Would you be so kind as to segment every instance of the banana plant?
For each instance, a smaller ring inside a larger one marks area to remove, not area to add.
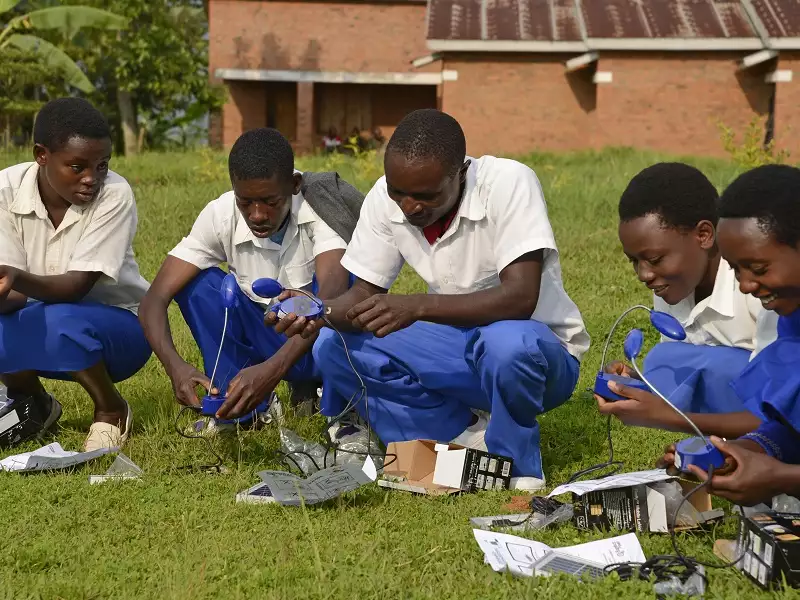
[[[3,60],[4,50],[12,47],[35,55],[47,66],[60,74],[68,84],[86,93],[92,93],[94,87],[79,66],[64,52],[53,44],[31,33],[37,30],[60,30],[70,39],[82,28],[91,27],[112,30],[120,30],[127,27],[128,19],[105,10],[84,6],[56,6],[32,11],[11,18],[0,31],[0,60]],[[14,9],[23,0],[0,0],[0,17]]]

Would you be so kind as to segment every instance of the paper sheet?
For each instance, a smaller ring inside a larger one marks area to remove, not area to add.
[[[601,479],[580,481],[570,484],[564,484],[554,489],[547,497],[551,497],[571,492],[581,496],[586,493],[599,490],[611,489],[645,484],[674,479],[674,477],[667,474],[665,469],[655,469],[653,470],[625,473],[608,477]]]
[[[540,542],[511,535],[478,529],[474,529],[473,533],[485,556],[485,561],[497,572],[508,570],[512,574],[522,576],[533,576],[533,564],[554,549]],[[638,539],[634,533],[574,546],[556,549],[560,553],[566,554],[605,565],[623,562],[643,562],[645,557]]]
[[[268,485],[276,501],[284,505],[297,506],[301,505],[301,499],[307,504],[317,504],[331,499],[376,480],[377,474],[374,462],[368,457],[363,465],[349,463],[335,466],[321,470],[304,479],[294,474],[283,471],[263,471],[258,474],[262,481]]]
[[[0,469],[7,471],[22,472],[53,470],[62,469],[87,462],[105,454],[118,451],[118,448],[104,448],[89,452],[83,452],[65,451],[58,442],[56,442],[30,452],[10,456],[0,461]]]

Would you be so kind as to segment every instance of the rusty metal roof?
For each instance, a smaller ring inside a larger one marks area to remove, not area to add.
[[[758,17],[763,24],[769,36],[773,38],[800,37],[800,3],[796,0],[750,0]]]
[[[746,13],[738,0],[604,0],[594,1],[590,0],[582,3],[582,12],[589,38],[729,38],[756,37],[756,33],[749,21]]]
[[[800,38],[800,0],[428,0],[428,36],[430,49],[484,49],[511,50],[514,45],[530,50],[555,51],[569,46],[571,50],[582,44],[587,49],[716,49],[759,50],[773,38]],[[786,43],[800,48],[800,39]]]
[[[561,41],[578,42],[582,40],[574,0],[430,0],[428,16],[428,37],[432,39],[473,40],[538,41],[546,42]]]

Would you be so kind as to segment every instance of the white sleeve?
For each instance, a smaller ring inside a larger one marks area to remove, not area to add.
[[[511,263],[525,254],[542,249],[556,250],[554,235],[548,216],[543,192],[539,181],[533,170],[520,163],[509,161],[510,165],[500,171],[492,183],[488,198],[487,210],[490,220],[495,224],[494,243],[494,254],[498,274]]]
[[[96,200],[98,204],[74,249],[66,271],[101,272],[116,283],[136,233],[138,222],[137,208],[133,192],[130,186],[126,183],[113,183],[101,197]]]
[[[22,242],[22,239],[16,226],[12,214],[4,207],[0,209],[0,264],[17,268],[23,270],[27,270],[27,255]]]
[[[777,332],[778,316],[775,312],[762,309],[756,319],[756,330],[754,342],[754,349],[751,354],[750,361],[767,346],[777,339]]]
[[[309,230],[309,236],[313,245],[313,255],[315,258],[319,255],[325,252],[338,249],[347,249],[347,243],[329,226],[318,216],[310,225]]]
[[[391,202],[385,189],[385,182],[382,177],[367,195],[363,203],[358,223],[341,263],[353,275],[383,289],[389,289],[397,278],[404,263],[404,259],[396,245],[389,225],[388,202]]]
[[[219,229],[226,229],[232,226],[230,219],[226,219],[224,215],[220,215],[216,209],[218,200],[207,205],[198,216],[190,232],[169,254],[193,265],[202,270],[216,266],[228,260],[222,238]]]

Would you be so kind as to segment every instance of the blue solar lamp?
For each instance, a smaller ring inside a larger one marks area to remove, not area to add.
[[[676,445],[675,460],[675,467],[685,473],[689,472],[688,467],[693,464],[707,472],[712,465],[715,469],[723,468],[725,461],[724,456],[704,435],[689,417],[662,394],[648,381],[637,364],[637,360],[642,350],[644,342],[644,335],[641,329],[632,329],[626,337],[623,346],[625,356],[631,363],[639,379],[607,373],[601,370],[596,379],[594,392],[609,401],[626,400],[607,388],[611,381],[640,390],[654,393],[686,421],[697,436],[679,441]],[[681,324],[671,315],[639,305],[624,312],[615,322],[607,339],[603,355],[604,366],[609,343],[615,329],[624,317],[633,310],[644,309],[650,313],[650,321],[654,328],[665,336],[678,341],[686,339],[686,334]]]
[[[264,298],[275,298],[285,291],[295,292],[302,295],[291,297],[276,304],[270,309],[281,318],[293,313],[300,317],[304,317],[310,321],[322,317],[324,310],[324,305],[322,301],[306,291],[298,289],[286,288],[276,280],[271,278],[260,278],[253,282],[252,289],[255,294]]]
[[[225,319],[219,348],[211,379],[211,388],[213,388],[215,376],[226,334],[227,328],[229,311],[235,310],[239,303],[238,298],[239,285],[234,274],[230,273],[224,277],[220,290],[221,301],[225,311]],[[226,399],[225,391],[219,390],[219,394],[212,394],[210,389],[202,399],[200,412],[203,416],[214,417]],[[270,402],[266,399],[253,410],[257,412],[265,412]],[[221,423],[235,423],[240,419],[230,419],[228,420],[220,420]]]

